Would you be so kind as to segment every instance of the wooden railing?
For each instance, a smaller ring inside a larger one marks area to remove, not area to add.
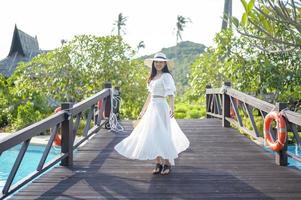
[[[206,104],[207,118],[214,117],[222,119],[222,125],[225,127],[230,127],[230,123],[245,133],[249,135],[259,143],[259,144],[264,145],[264,139],[263,130],[259,130],[255,122],[254,115],[254,111],[258,113],[261,117],[263,123],[265,117],[269,112],[274,111],[282,112],[282,113],[285,118],[288,131],[292,132],[295,139],[297,143],[299,149],[301,150],[301,140],[298,131],[300,131],[301,121],[301,114],[288,110],[286,103],[276,103],[276,105],[269,103],[231,88],[231,84],[227,81],[222,88],[214,89],[207,85],[206,92]],[[288,156],[292,158],[301,162],[301,157],[287,151],[287,140],[285,146],[281,151],[275,153],[276,164],[283,166],[285,166],[288,164],[287,159]],[[252,129],[247,128],[243,122],[241,114],[243,111],[246,115],[250,121]],[[278,138],[277,137],[275,128],[271,128],[271,132],[274,139]]]
[[[2,191],[1,199],[11,194],[44,172],[60,162],[60,165],[70,167],[73,163],[73,151],[94,134],[97,133],[103,124],[107,125],[111,107],[111,83],[106,83],[103,90],[87,99],[74,105],[70,103],[64,103],[60,106],[63,110],[45,119],[16,132],[7,137],[0,140],[0,155],[4,152],[17,145],[22,143],[22,146],[12,168]],[[50,131],[50,138],[45,148],[39,163],[35,171],[12,186],[13,181],[32,138],[39,135],[41,133]],[[61,132],[61,154],[50,161],[46,163],[45,162],[52,146],[57,132]],[[81,119],[86,119],[85,126],[83,130],[83,138],[75,144],[75,139],[80,123]],[[97,106],[99,101],[102,101],[102,107]],[[91,124],[93,120],[94,126],[90,128]]]

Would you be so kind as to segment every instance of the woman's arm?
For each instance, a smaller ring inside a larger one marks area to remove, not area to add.
[[[174,117],[174,96],[173,95],[169,95],[169,100],[170,112],[170,116],[171,118]]]
[[[140,113],[138,118],[141,118],[144,114],[147,108],[150,101],[151,96],[149,92],[148,95],[148,96],[144,105]]]

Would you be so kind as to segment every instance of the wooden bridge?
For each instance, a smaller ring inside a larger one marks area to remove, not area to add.
[[[61,112],[16,133],[0,142],[0,154],[17,144],[23,143],[20,153],[3,190],[3,198],[13,193],[12,199],[224,199],[301,199],[301,170],[286,165],[288,156],[300,160],[298,156],[287,152],[285,147],[282,151],[275,154],[270,153],[261,146],[263,141],[254,119],[254,109],[260,112],[263,118],[270,110],[281,110],[281,104],[275,106],[249,96],[233,89],[228,86],[217,89],[207,89],[207,118],[191,120],[177,120],[180,126],[191,142],[189,149],[181,153],[171,174],[167,176],[150,174],[154,166],[153,161],[139,161],[127,159],[114,152],[114,146],[132,131],[132,121],[121,121],[126,133],[114,133],[103,127],[107,122],[110,101],[113,93],[111,89],[105,89],[94,96],[76,105],[64,104]],[[37,170],[16,185],[10,186],[14,176],[18,169],[31,138],[41,132],[51,128],[51,136],[40,162],[37,166]],[[293,133],[298,145],[300,145],[298,129],[301,124],[301,115],[287,110],[283,110],[289,130]],[[44,163],[59,126],[61,127],[62,137],[62,154],[50,162]],[[74,138],[83,114],[86,110],[90,110],[85,117],[86,125],[83,134],[86,137],[74,145]],[[247,129],[241,119],[241,110],[247,113],[252,125],[252,130]],[[257,141],[256,143],[235,129],[230,127],[230,123]],[[16,193],[19,188],[33,179],[30,184]],[[96,106],[99,101],[102,100],[102,106]],[[80,146],[84,141],[88,141],[85,145]],[[60,166],[51,167],[60,162]],[[91,122],[94,122],[94,127],[90,127]],[[234,114],[231,118],[231,109]],[[47,173],[42,173],[51,168]]]

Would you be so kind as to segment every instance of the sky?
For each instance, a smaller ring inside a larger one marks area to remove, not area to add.
[[[17,0],[2,0],[0,3],[0,60],[4,58],[8,55],[12,39],[15,24],[21,30],[32,36],[37,36],[40,48],[43,50],[51,50],[60,46],[62,39],[69,41],[76,35],[85,34],[92,34],[98,36],[104,36],[116,34],[113,30],[115,22],[120,12],[127,17],[124,39],[135,50],[140,41],[144,41],[145,47],[139,51],[139,55],[145,55],[155,53],[166,47],[174,46],[176,43],[176,25],[177,15],[181,15],[190,18],[192,22],[187,24],[182,33],[182,37],[183,41],[190,41],[203,44],[207,46],[213,45],[213,39],[215,35],[221,28],[224,0],[121,0]],[[240,0],[233,0],[233,15],[240,19],[243,12],[243,8],[241,4]]]

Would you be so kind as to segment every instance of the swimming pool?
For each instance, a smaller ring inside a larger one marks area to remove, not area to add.
[[[288,147],[288,151],[294,153],[296,155],[301,157],[301,152],[297,145],[289,145]],[[301,163],[289,157],[288,160],[289,166],[294,166],[301,170]]]
[[[31,144],[28,148],[22,161],[18,171],[14,179],[13,183],[15,183],[28,175],[34,171],[35,171],[40,161],[40,160],[45,148],[45,146],[41,145],[35,145]],[[20,150],[21,146],[22,145],[18,145],[4,152],[0,157],[0,190],[2,190],[11,170],[12,167]],[[60,154],[60,148],[56,148],[52,147],[47,158],[45,163],[52,159],[56,156]]]
[[[298,147],[297,145],[289,145],[288,148],[288,152],[294,153],[296,155],[301,157],[301,152]],[[288,166],[292,166],[297,168],[301,170],[301,163],[289,157],[288,158]],[[269,152],[273,154],[274,154],[276,153],[269,148],[270,147],[265,146],[264,149]]]

